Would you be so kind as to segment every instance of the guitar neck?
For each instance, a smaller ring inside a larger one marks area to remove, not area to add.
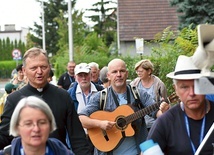
[[[143,117],[148,114],[149,114],[154,111],[158,109],[160,104],[158,103],[156,103],[152,105],[138,111],[126,117],[125,116],[126,124],[128,124],[138,119]]]

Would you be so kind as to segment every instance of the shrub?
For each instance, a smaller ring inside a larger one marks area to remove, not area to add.
[[[14,68],[16,68],[16,61],[0,61],[0,78],[11,78],[11,73]],[[18,63],[20,64],[22,62],[19,61]]]

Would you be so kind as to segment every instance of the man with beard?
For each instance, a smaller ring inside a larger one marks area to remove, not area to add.
[[[70,95],[70,96],[74,102],[75,108],[77,110],[77,114],[78,113],[83,110],[88,103],[90,98],[97,92],[103,89],[103,87],[99,85],[94,84],[91,82],[91,78],[90,67],[87,63],[79,63],[75,68],[75,77],[77,82],[68,90],[68,92]],[[91,154],[93,154],[94,147],[93,146],[91,143],[90,139],[88,139],[88,141],[91,147]],[[87,135],[87,130],[85,130],[85,131]]]

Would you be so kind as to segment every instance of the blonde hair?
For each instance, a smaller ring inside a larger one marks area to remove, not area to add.
[[[146,70],[149,70],[150,69],[152,73],[154,70],[154,66],[152,62],[148,59],[143,59],[145,60],[142,60],[136,63],[135,66],[135,70],[136,70],[140,67],[141,67]]]

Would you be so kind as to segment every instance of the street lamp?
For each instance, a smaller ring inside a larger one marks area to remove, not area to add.
[[[73,40],[72,25],[72,9],[71,0],[68,0],[68,25],[69,39],[69,60],[72,61],[73,61]]]
[[[43,45],[42,43],[43,49],[44,50],[46,50],[45,37],[45,26],[44,13],[44,3],[42,0],[42,39]]]

